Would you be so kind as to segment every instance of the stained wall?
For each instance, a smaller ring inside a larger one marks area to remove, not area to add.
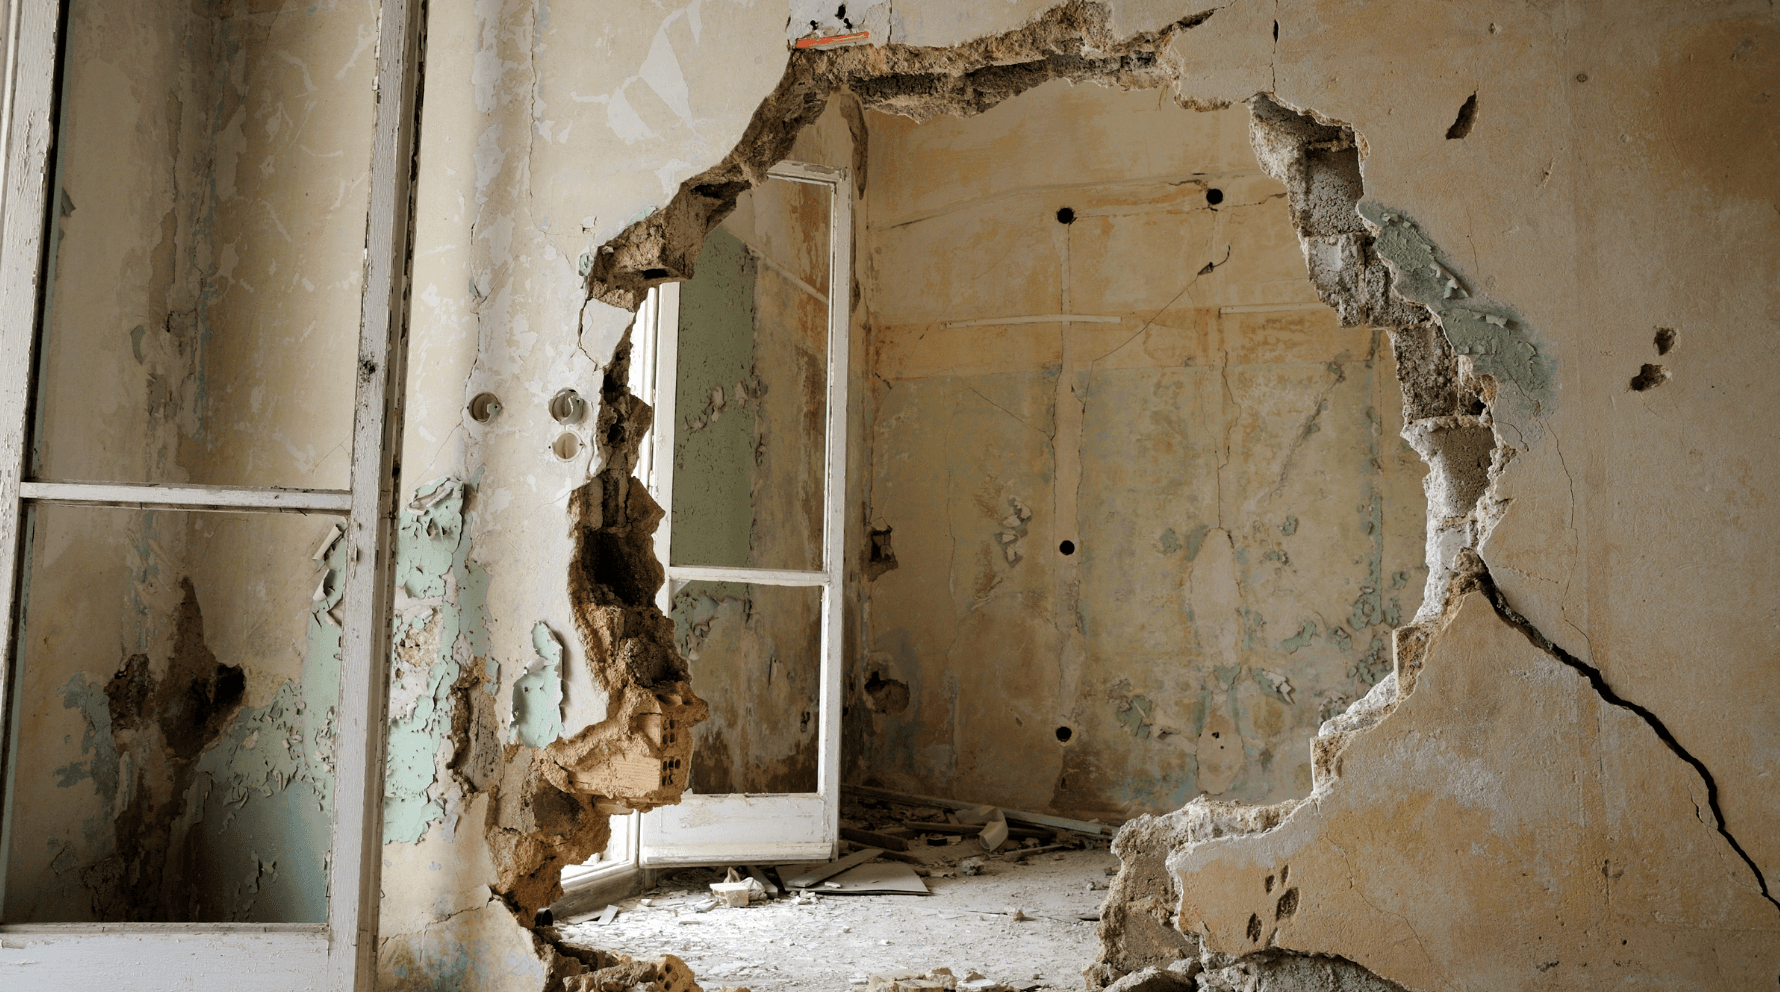
[[[872,114],[869,244],[871,526],[890,530],[898,565],[869,583],[870,654],[854,661],[866,738],[849,773],[890,788],[1086,816],[1123,817],[1175,808],[1199,793],[1267,802],[1309,792],[1310,736],[1389,671],[1389,630],[1416,611],[1424,582],[1422,462],[1390,427],[1402,420],[1393,358],[1382,331],[1342,327],[1308,282],[1281,185],[1262,173],[1249,146],[1247,110],[1186,111],[1156,94],[1053,81],[972,118],[923,122]]]
[[[373,4],[122,4],[83,0],[70,5],[39,382],[29,469],[37,479],[338,488],[346,486],[371,117]],[[28,517],[18,730],[4,908],[7,922],[238,920],[316,922],[324,919],[338,673],[340,552],[332,518],[39,506]]]

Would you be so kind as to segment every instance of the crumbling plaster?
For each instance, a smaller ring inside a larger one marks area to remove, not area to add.
[[[1178,865],[1231,883],[1190,902],[1182,925],[1239,954],[1250,913],[1231,894],[1288,864],[1319,872],[1288,925],[1267,930],[1282,947],[1324,950],[1425,987],[1601,983],[1545,963],[1510,927],[1472,927],[1520,911],[1472,860],[1429,845],[1394,888],[1425,957],[1366,922],[1382,911],[1349,902],[1330,840],[1356,864],[1388,864],[1412,838],[1376,819],[1388,805],[1436,798],[1404,778],[1482,713],[1554,740],[1530,769],[1474,736],[1475,782],[1528,776],[1533,795],[1478,791],[1453,830],[1496,817],[1527,824],[1535,807],[1629,817],[1620,836],[1683,841],[1686,851],[1626,857],[1636,895],[1671,877],[1676,898],[1634,920],[1652,946],[1626,967],[1653,981],[1722,942],[1728,968],[1764,967],[1779,912],[1750,894],[1754,875],[1715,828],[1715,816],[1770,879],[1780,870],[1774,775],[1780,754],[1772,633],[1763,623],[1777,558],[1765,510],[1780,469],[1759,454],[1777,402],[1771,338],[1776,307],[1776,24],[1769,4],[1547,4],[1246,0],[1220,5],[1134,0],[1073,8],[1022,36],[977,42],[1024,26],[1048,4],[877,3],[860,15],[897,45],[966,47],[924,53],[873,47],[789,55],[785,5],[694,3],[665,12],[625,3],[478,2],[430,5],[402,496],[435,479],[466,480],[466,536],[488,570],[488,637],[505,701],[533,655],[536,623],[562,634],[565,736],[627,709],[589,658],[595,644],[665,645],[670,634],[619,600],[590,617],[564,577],[609,518],[614,540],[646,526],[650,508],[606,474],[592,531],[585,487],[614,451],[580,425],[582,455],[558,462],[547,398],[568,386],[594,401],[657,258],[625,229],[654,210],[702,238],[707,215],[669,205],[676,190],[741,146],[769,165],[790,146],[780,121],[750,117],[792,71],[790,95],[816,103],[840,75],[913,74],[880,90],[881,108],[919,115],[960,96],[975,110],[1053,75],[1158,83],[1184,105],[1216,108],[1262,94],[1351,127],[1359,140],[1367,200],[1406,218],[1445,253],[1473,296],[1510,302],[1551,364],[1550,401],[1520,415],[1515,456],[1493,481],[1496,521],[1478,550],[1503,601],[1549,641],[1667,728],[1667,742],[1477,607],[1477,592],[1456,601],[1419,660],[1430,683],[1347,744],[1341,778],[1275,832],[1194,849]],[[494,799],[482,794],[385,850],[384,976],[395,988],[540,988],[552,981],[536,941],[491,891],[506,870],[485,829]],[[1578,869],[1546,875],[1565,928],[1587,926],[1599,874]],[[1668,379],[1650,391],[1630,391],[1659,327],[1675,331]],[[1516,845],[1538,831],[1499,831],[1501,871],[1533,870]],[[1582,832],[1566,841],[1577,859],[1638,844]],[[548,857],[526,851],[527,903],[547,894]],[[489,390],[504,407],[487,425],[466,418],[467,399]],[[1593,753],[1586,722],[1565,738],[1564,721],[1587,714],[1618,746]],[[1612,798],[1626,781],[1665,783],[1662,802]],[[505,777],[544,769],[528,749],[502,753]],[[1445,137],[1460,107],[1476,95],[1474,125],[1462,140]],[[1707,780],[1677,764],[1678,747],[1711,776],[1718,807],[1699,804]],[[964,84],[948,71],[960,60],[1003,67]],[[600,640],[619,620],[645,624],[632,642]],[[1465,954],[1493,954],[1488,971],[1455,973]],[[1534,697],[1509,670],[1537,674],[1550,697]],[[761,179],[731,162],[717,178],[732,185]],[[1023,76],[1020,62],[1087,48]],[[1567,939],[1578,954],[1605,954],[1595,937]],[[1768,938],[1738,959],[1738,933]],[[356,274],[357,244],[336,259]],[[136,241],[158,244],[146,215]],[[653,677],[677,675],[658,653]]]
[[[1775,74],[1773,12],[1758,3],[1697,11],[1562,4],[1539,8],[1381,3],[1363,7],[1257,2],[1222,5],[1165,40],[1185,104],[1215,107],[1261,94],[1353,127],[1368,199],[1430,238],[1469,297],[1512,303],[1500,327],[1531,342],[1551,377],[1543,397],[1526,381],[1478,382],[1499,444],[1481,556],[1506,605],[1523,615],[1550,657],[1599,671],[1588,687],[1598,700],[1627,699],[1645,712],[1618,758],[1656,769],[1690,755],[1696,793],[1716,791],[1717,809],[1680,801],[1638,808],[1639,828],[1710,826],[1718,869],[1691,883],[1703,891],[1747,892],[1777,861],[1769,780],[1776,760],[1774,697],[1741,689],[1772,681],[1772,646],[1753,618],[1772,579],[1771,538],[1748,512],[1777,481],[1739,446],[1716,447],[1713,427],[1774,406],[1760,328],[1770,324],[1774,235],[1772,127],[1749,132],[1741,114],[1769,117]],[[1774,928],[1771,900],[1731,923],[1702,909],[1668,934],[1697,948],[1712,945],[1716,926]],[[1532,983],[1542,959],[1494,929],[1478,942],[1510,960],[1490,974],[1496,988]],[[1651,360],[1659,327],[1674,330],[1676,366],[1655,390],[1635,391],[1625,384]],[[1182,15],[1150,4],[1114,4],[1107,41]],[[963,41],[912,15],[922,4],[897,4],[904,16],[887,20],[894,41]],[[1470,706],[1492,711],[1521,686],[1483,678],[1466,681]],[[1321,948],[1352,960],[1385,938],[1349,929]],[[1355,739],[1422,748],[1390,714]],[[1257,858],[1265,839],[1224,844],[1229,858]],[[1689,386],[1678,360],[1691,340],[1703,341]],[[1727,269],[1704,261],[1725,244],[1746,245]],[[1412,884],[1468,868],[1443,856]],[[1589,875],[1560,872],[1552,884],[1580,893]],[[1473,124],[1465,137],[1446,137],[1467,102]],[[1462,540],[1429,560],[1459,565]],[[1506,753],[1486,750],[1491,775],[1503,775]],[[1441,619],[1465,599],[1431,597]],[[1015,28],[1026,11],[1012,11],[992,28]],[[1438,637],[1423,663],[1440,663]],[[1403,761],[1377,774],[1405,774]],[[1641,965],[1654,978],[1668,965]]]

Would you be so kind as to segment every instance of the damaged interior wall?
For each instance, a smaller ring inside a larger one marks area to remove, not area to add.
[[[373,94],[374,4],[119,3],[78,0],[69,4],[47,303],[30,465],[37,479],[344,488],[347,482]],[[31,512],[20,647],[19,746],[10,785],[5,921],[323,921],[332,797],[333,712],[338,694],[340,553],[333,518],[40,506]]]
[[[1403,349],[1411,417],[1451,422],[1405,426],[1431,462],[1429,584],[1418,625],[1398,635],[1391,674],[1316,743],[1312,799],[1275,808],[1192,803],[1165,859],[1179,876],[1160,923],[1205,938],[1205,988],[1282,988],[1337,967],[1353,987],[1669,984],[1768,984],[1780,915],[1766,884],[1775,871],[1775,697],[1746,688],[1771,681],[1773,652],[1757,597],[1773,583],[1772,535],[1758,523],[1777,471],[1755,454],[1763,440],[1716,429],[1777,405],[1765,339],[1773,321],[1774,141],[1772,90],[1780,83],[1772,11],[1753,2],[1713,8],[1380,4],[1335,13],[1308,2],[1236,2],[1201,12],[1144,2],[991,12],[908,2],[857,11],[895,43],[959,48],[846,50],[798,59],[737,151],[624,236],[594,282],[599,298],[624,303],[661,270],[683,274],[703,223],[787,119],[796,97],[844,80],[873,107],[872,89],[917,107],[937,93],[979,94],[987,105],[1060,64],[1130,73],[1145,43],[1182,104],[1216,109],[1264,94],[1314,127],[1342,121],[1349,132],[1282,162],[1309,274],[1351,321],[1395,308],[1385,283],[1428,313],[1384,327],[1436,327]],[[1422,410],[1424,371],[1466,388],[1446,414]],[[1475,427],[1487,427],[1489,466],[1477,485]],[[1536,840],[1553,816],[1569,825],[1564,846]],[[1627,779],[1668,781],[1654,800],[1626,790]],[[1659,908],[1640,895],[1667,885],[1688,893]],[[1590,738],[1610,740],[1613,761],[1595,760]],[[1719,263],[1718,244],[1751,246]],[[1470,847],[1481,828],[1495,846]]]
[[[854,662],[863,729],[848,774],[869,784],[1087,817],[1168,811],[1201,794],[1267,802],[1309,793],[1311,735],[1389,672],[1390,630],[1415,613],[1424,581],[1422,462],[1392,428],[1402,421],[1394,358],[1381,331],[1342,325],[1308,282],[1282,183],[1262,173],[1249,143],[1247,110],[1186,111],[1160,93],[1055,80],[970,118],[940,117],[924,123],[873,112],[866,249],[869,260],[871,530],[892,538],[895,564],[869,583],[870,653]]]
[[[416,770],[391,808],[419,809],[385,845],[382,978],[387,987],[543,989],[569,970],[525,922],[549,891],[551,864],[601,843],[595,796],[665,802],[680,785],[613,778],[657,755],[633,731],[696,699],[671,659],[672,626],[639,605],[651,507],[627,483],[626,449],[647,416],[604,384],[640,289],[691,274],[712,209],[760,179],[839,80],[872,109],[918,108],[939,93],[984,107],[1053,77],[1167,84],[1162,96],[1203,108],[1264,94],[1350,127],[1366,199],[1377,207],[1363,233],[1300,222],[1312,272],[1370,269],[1355,253],[1403,217],[1466,298],[1501,303],[1467,318],[1437,284],[1428,308],[1493,386],[1487,524],[1429,554],[1431,626],[1400,642],[1385,688],[1327,739],[1312,801],[1267,813],[1198,803],[1169,845],[1182,878],[1159,922],[1205,936],[1222,987],[1262,987],[1307,953],[1407,986],[1769,985],[1780,912],[1762,896],[1780,867],[1780,703],[1765,622],[1778,560],[1767,525],[1779,471],[1764,426],[1779,407],[1773,340],[1780,214],[1779,33],[1766,3],[1456,6],[1389,0],[1339,8],[1316,0],[1236,0],[1215,8],[1153,0],[960,6],[935,0],[871,4],[871,45],[792,55],[785,6],[702,3],[667,9],[611,2],[430,5],[405,444],[404,521],[436,512],[461,481],[463,523],[425,538],[456,576],[415,587],[395,668],[418,661],[428,670],[396,720],[437,712],[442,683],[453,717],[407,739],[389,758]],[[171,180],[58,184],[63,226],[97,215],[135,248],[102,265],[88,369],[141,368],[128,343],[165,325],[147,288]],[[170,171],[203,143],[168,143],[166,82],[94,90],[134,143],[109,165]],[[343,296],[341,322],[319,316],[291,323],[355,328],[360,225],[345,207],[317,223],[353,242],[330,254],[313,300]],[[188,62],[161,27],[131,24],[109,36],[112,79],[152,71],[172,80]],[[42,734],[51,769],[92,760],[79,753],[88,729],[81,705],[63,709],[54,688],[20,690],[53,715]],[[368,77],[374,33],[360,19],[325,66],[288,91],[324,93]],[[613,746],[569,753],[524,743],[512,702],[522,680],[544,688],[545,711],[524,722],[533,742],[593,736]],[[330,177],[308,203],[333,203],[362,171],[363,151],[306,159]],[[110,682],[128,653],[109,633],[94,633],[87,685]],[[183,589],[160,578],[156,643],[175,644]],[[111,603],[128,602],[127,569],[94,569],[88,587]],[[587,399],[587,416],[567,425],[550,416],[549,399],[565,387]],[[26,882],[54,891],[43,834],[13,855],[35,859]],[[117,376],[121,412],[146,407],[147,373]],[[209,643],[230,608],[193,579]],[[267,142],[273,112],[242,114],[241,141]],[[478,562],[486,571],[486,651],[474,626]],[[1509,374],[1530,347],[1550,379],[1541,385]],[[132,428],[112,453],[174,449]],[[317,243],[325,234],[256,237],[255,251]],[[108,215],[87,205],[125,186],[138,192]],[[253,285],[266,295],[311,300],[303,283]],[[548,717],[548,669],[558,666],[560,731]],[[362,87],[364,125],[326,132],[369,141],[369,97]],[[77,824],[100,807],[61,789]],[[456,596],[456,638],[432,610]],[[1430,270],[1405,241],[1398,273]],[[302,25],[298,11],[234,14]],[[484,393],[500,410],[482,421],[470,408]],[[235,189],[266,176],[257,154]],[[268,465],[289,454],[280,443],[257,449]]]

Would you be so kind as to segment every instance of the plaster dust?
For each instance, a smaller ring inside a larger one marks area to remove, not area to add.
[[[1081,917],[1097,917],[1116,859],[1104,849],[1035,854],[1023,865],[989,856],[979,876],[926,878],[931,896],[821,896],[806,904],[784,897],[741,909],[719,908],[700,913],[692,907],[709,899],[708,883],[723,878],[724,869],[687,869],[668,874],[644,895],[620,901],[616,920],[604,926],[579,916],[556,927],[564,942],[644,957],[672,952],[685,960],[706,988],[744,986],[756,992],[832,992],[863,987],[870,974],[948,967],[962,980],[973,970],[1014,989],[1080,989],[1080,971],[1093,959],[1096,947],[1095,922]],[[960,853],[983,855],[972,839],[920,855],[940,873],[954,871]],[[1014,921],[1014,908],[1033,919]]]

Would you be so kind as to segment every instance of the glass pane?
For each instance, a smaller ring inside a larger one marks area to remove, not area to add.
[[[681,286],[671,558],[678,565],[813,569],[822,567],[822,517],[827,374],[829,191],[824,186],[775,180],[744,195],[737,210],[708,236],[692,279]]]
[[[821,666],[821,589],[700,581],[688,583],[674,595],[672,613],[678,646],[690,663],[693,682],[710,707],[710,718],[695,729],[689,791],[700,794],[817,792],[819,678]]]
[[[37,479],[347,488],[373,115],[374,56],[363,40],[376,37],[376,3],[366,0],[317,4],[292,0],[219,0],[213,3],[130,3],[70,0],[47,307],[31,468]]]
[[[332,812],[334,720],[340,674],[339,588],[346,549],[331,518],[293,514],[239,514],[41,505],[31,509],[15,715],[18,738],[9,774],[10,849],[6,854],[4,922],[326,922],[326,873]]]

